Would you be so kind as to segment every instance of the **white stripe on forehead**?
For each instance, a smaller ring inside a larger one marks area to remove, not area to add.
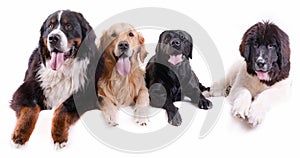
[[[57,16],[58,20],[58,28],[56,29],[60,29],[60,22],[63,11],[61,10],[58,14],[58,18]]]

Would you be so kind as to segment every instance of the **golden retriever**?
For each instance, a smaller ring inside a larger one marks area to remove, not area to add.
[[[107,30],[104,32],[100,38],[100,42],[98,46],[99,51],[102,53],[100,61],[103,65],[102,72],[97,84],[98,88],[98,94],[100,106],[105,119],[110,125],[114,126],[118,125],[117,114],[119,107],[123,107],[131,105],[134,109],[134,117],[137,123],[142,126],[146,125],[149,102],[149,97],[148,90],[145,85],[144,77],[145,73],[139,66],[139,60],[143,63],[147,55],[144,43],[144,37],[129,24],[125,23],[118,23],[113,25]]]

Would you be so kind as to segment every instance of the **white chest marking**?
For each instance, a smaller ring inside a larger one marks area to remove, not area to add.
[[[55,108],[60,105],[69,98],[72,94],[85,86],[87,78],[86,73],[86,69],[89,62],[88,58],[87,58],[83,60],[71,59],[67,59],[62,67],[57,71],[53,71],[50,67],[50,60],[46,61],[46,68],[42,63],[41,68],[38,72],[37,76],[41,84],[45,98],[44,103],[47,108],[52,109],[50,108]]]

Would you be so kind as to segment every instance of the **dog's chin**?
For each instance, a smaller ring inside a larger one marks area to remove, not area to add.
[[[270,81],[271,79],[268,73],[268,71],[255,71],[257,76],[259,80],[264,81]]]

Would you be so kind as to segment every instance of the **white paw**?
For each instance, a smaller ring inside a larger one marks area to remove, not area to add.
[[[116,126],[119,125],[117,119],[117,117],[115,113],[114,114],[110,113],[103,112],[104,117],[107,123],[112,126]]]
[[[249,112],[249,114],[247,116],[249,125],[254,128],[255,127],[262,122],[264,118],[267,111],[266,110],[264,106],[262,105],[254,104],[256,105],[251,105]]]
[[[150,121],[148,119],[149,107],[147,106],[139,106],[135,109],[134,114],[135,121],[138,125],[142,126],[146,126],[148,124],[146,123]]]
[[[135,121],[138,125],[143,126],[147,126],[147,123],[150,121],[147,119],[135,119]]]
[[[68,142],[58,143],[58,142],[54,144],[54,148],[56,151],[60,150],[65,147],[66,147],[67,143]]]
[[[11,140],[11,143],[10,143],[12,147],[17,148],[21,148],[26,145],[24,144],[22,145],[14,142],[14,141]]]
[[[233,116],[234,116],[240,119],[244,119],[242,120],[246,119],[246,116],[248,116],[249,110],[249,105],[245,104],[247,105],[243,104],[242,105],[240,104],[238,105],[233,105],[232,110],[232,112]]]

